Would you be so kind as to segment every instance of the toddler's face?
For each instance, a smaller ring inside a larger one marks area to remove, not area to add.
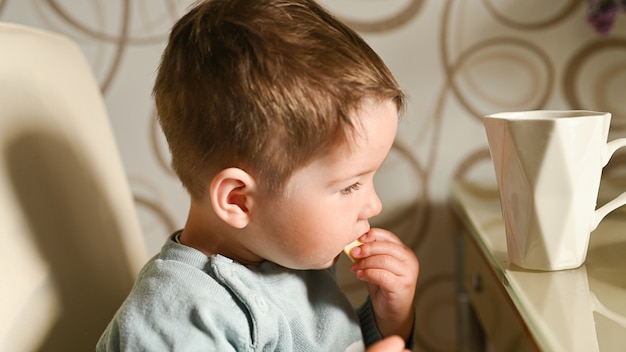
[[[369,219],[381,212],[381,202],[374,188],[373,178],[389,152],[395,137],[398,119],[396,106],[390,101],[379,102],[367,101],[355,117],[357,134],[349,148],[343,144],[334,148],[326,155],[295,171],[287,183],[283,196],[270,199],[263,205],[256,221],[260,223],[258,236],[253,240],[254,252],[263,258],[287,267],[297,269],[320,269],[330,267],[335,261],[345,246],[370,230]]]

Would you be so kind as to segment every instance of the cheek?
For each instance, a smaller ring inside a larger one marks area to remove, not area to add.
[[[274,243],[269,246],[274,247],[275,260],[286,266],[316,266],[329,264],[341,251],[346,244],[354,240],[357,215],[357,207],[347,199],[324,199],[302,196],[297,198],[285,199],[279,203],[274,203],[272,207],[265,208],[263,213],[268,216],[265,229],[269,230],[268,239]]]
[[[343,209],[339,207],[325,206],[319,204],[316,206],[311,206],[296,214],[292,222],[294,227],[296,227],[297,235],[302,241],[303,245],[306,242],[310,248],[326,252],[330,255],[336,254],[335,252],[342,249],[345,244],[353,240],[356,216],[348,209]]]
[[[292,210],[291,222],[301,230],[308,232],[313,232],[328,231],[334,228],[339,230],[347,224],[352,216],[349,211],[350,210],[340,206],[332,202],[325,202],[318,200],[305,201],[295,205]]]
[[[286,220],[285,229],[281,229],[280,231],[286,230],[283,240],[287,243],[290,243],[292,248],[301,255],[312,251],[329,255],[335,255],[336,247],[344,244],[345,238],[351,236],[350,228],[346,217],[337,214],[336,209],[320,206],[319,204],[316,206],[303,206],[291,210]]]

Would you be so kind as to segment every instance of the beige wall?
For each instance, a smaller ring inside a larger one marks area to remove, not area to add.
[[[454,178],[469,178],[483,182],[493,182],[493,175],[480,116],[492,112],[513,110],[581,108],[613,112],[612,137],[626,134],[626,21],[620,17],[613,32],[608,38],[599,38],[585,22],[584,1],[545,0],[323,0],[325,6],[360,32],[386,61],[410,97],[408,110],[402,121],[396,144],[390,157],[378,175],[377,182],[385,208],[375,224],[395,230],[419,255],[421,266],[417,304],[417,351],[451,351],[457,348],[454,299],[454,252],[456,225],[447,206],[447,187]],[[187,207],[187,197],[168,167],[167,149],[155,123],[153,104],[150,95],[156,67],[169,28],[192,1],[122,0],[0,0],[0,20],[31,25],[63,33],[78,41],[86,54],[100,83],[140,214],[145,237],[151,252],[156,252],[167,235],[183,225]],[[361,285],[350,278],[348,270],[339,270],[341,281],[357,303],[362,297]]]

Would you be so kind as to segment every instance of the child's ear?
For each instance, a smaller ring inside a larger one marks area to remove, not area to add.
[[[229,168],[221,171],[214,177],[210,185],[210,193],[211,201],[214,211],[223,221],[236,228],[243,228],[247,226],[250,220],[250,211],[253,201],[253,195],[256,189],[256,183],[254,178],[246,172],[238,168]]]

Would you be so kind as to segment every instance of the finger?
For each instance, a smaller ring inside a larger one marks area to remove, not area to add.
[[[374,242],[367,242],[360,246],[352,249],[351,254],[358,259],[363,259],[374,256],[383,255],[390,256],[404,262],[405,261],[413,260],[415,256],[414,252],[408,247],[402,243],[399,243],[387,241],[376,241]]]
[[[412,273],[414,270],[407,271],[407,266],[406,261],[402,261],[395,257],[390,255],[375,255],[371,256],[367,256],[359,260],[358,262],[351,266],[351,270],[355,273],[360,270],[370,270],[374,269],[385,270],[390,272],[394,275],[401,277]]]
[[[399,244],[403,244],[402,240],[392,232],[384,229],[378,228],[373,228],[360,238],[364,242],[384,241],[391,242]]]
[[[355,273],[358,279],[378,286],[386,291],[391,291],[395,289],[403,289],[404,287],[398,286],[398,276],[389,271],[381,269],[366,269],[362,270],[359,270]]]

